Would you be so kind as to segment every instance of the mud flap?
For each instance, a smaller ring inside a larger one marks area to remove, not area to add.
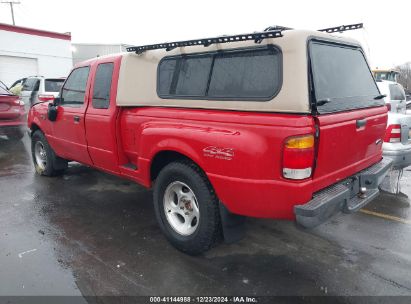
[[[224,242],[229,244],[237,242],[241,240],[245,236],[246,226],[246,216],[237,215],[232,213],[225,207],[223,203],[220,202],[219,205],[220,213],[222,228],[223,232]]]
[[[59,170],[63,170],[67,169],[68,166],[67,161],[57,156],[53,153],[55,156],[53,160],[53,165],[54,169]]]

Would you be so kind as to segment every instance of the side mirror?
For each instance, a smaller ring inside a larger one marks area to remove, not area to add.
[[[52,121],[56,121],[57,117],[57,106],[53,103],[49,103],[48,108],[47,115],[49,120]]]
[[[54,99],[54,100],[52,104],[55,106],[57,106],[62,102],[62,98],[61,97],[57,97],[55,98]]]

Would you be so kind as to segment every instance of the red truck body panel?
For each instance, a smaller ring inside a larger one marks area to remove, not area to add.
[[[231,212],[252,216],[261,217],[293,218],[292,207],[296,202],[302,203],[308,199],[312,194],[310,182],[299,182],[286,180],[282,177],[281,170],[282,155],[281,150],[284,138],[296,135],[314,133],[314,126],[312,117],[301,115],[275,114],[179,109],[149,108],[132,108],[123,110],[120,127],[126,155],[137,158],[138,165],[147,175],[142,177],[146,183],[150,183],[148,166],[156,154],[162,151],[175,151],[184,155],[196,162],[205,172],[209,178],[219,198]],[[231,150],[229,155],[209,153],[210,147]],[[294,190],[302,187],[307,189],[301,193],[290,194],[286,189]]]
[[[316,117],[320,132],[318,142],[317,162],[313,178],[314,183],[313,190],[317,191],[344,178],[364,169],[379,161],[382,157],[382,143],[380,140],[385,131],[387,120],[387,111],[385,107],[374,108],[322,115]],[[356,121],[366,119],[366,125],[357,129]]]
[[[81,107],[73,108],[59,106],[57,119],[54,123],[47,120],[47,103],[39,104],[31,108],[28,125],[32,129],[41,128],[57,155],[89,165],[116,175],[131,179],[147,187],[152,185],[151,167],[156,156],[165,151],[171,151],[185,156],[193,161],[205,172],[222,203],[233,213],[249,216],[284,219],[294,219],[293,207],[308,202],[315,192],[375,163],[381,158],[381,145],[375,142],[383,136],[387,118],[385,107],[380,107],[326,115],[289,114],[177,108],[145,107],[117,107],[115,101],[121,56],[113,56],[82,63],[91,67],[86,90],[85,102]],[[286,137],[316,133],[317,129],[320,135],[316,139],[316,159],[312,177],[302,180],[289,180],[282,176],[282,151]],[[90,94],[93,89],[94,76],[97,65],[106,62],[114,63],[109,109],[93,109]],[[356,119],[367,119],[367,125],[361,129],[356,128]]]

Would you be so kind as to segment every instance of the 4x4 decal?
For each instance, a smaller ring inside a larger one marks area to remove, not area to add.
[[[205,157],[209,157],[214,158],[226,160],[232,160],[234,156],[234,149],[232,148],[222,148],[213,146],[209,146],[203,149],[203,154]]]

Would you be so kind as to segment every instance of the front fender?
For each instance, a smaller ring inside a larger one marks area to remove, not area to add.
[[[27,119],[28,128],[33,132],[38,129],[40,129],[46,136],[49,135],[50,127],[50,123],[47,119],[47,107],[44,103],[40,103],[35,105],[30,108],[28,115],[28,121]]]

